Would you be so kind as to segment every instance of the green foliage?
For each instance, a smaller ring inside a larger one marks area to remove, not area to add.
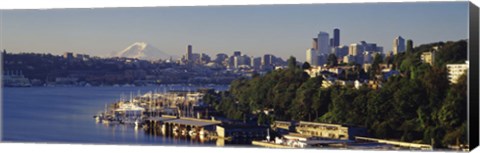
[[[295,59],[290,57],[288,68],[271,72],[264,76],[258,76],[249,80],[241,79],[232,82],[230,90],[222,94],[220,100],[207,96],[203,99],[209,104],[216,105],[218,110],[230,118],[241,119],[247,116],[257,116],[257,124],[266,124],[272,120],[298,120],[357,125],[366,128],[376,138],[393,139],[410,142],[419,142],[427,144],[432,144],[436,147],[445,147],[451,144],[466,143],[466,120],[467,90],[466,75],[462,76],[457,84],[449,84],[446,67],[442,66],[425,64],[420,61],[420,54],[425,51],[429,51],[432,46],[443,45],[443,48],[462,49],[464,41],[453,43],[437,43],[426,45],[421,45],[407,54],[399,54],[383,61],[379,55],[375,57],[372,66],[373,74],[381,74],[379,67],[380,63],[392,62],[403,75],[393,76],[386,80],[382,80],[382,87],[378,89],[344,87],[336,85],[326,88],[322,88],[322,77],[310,78],[303,70],[308,66],[297,67]],[[364,73],[358,65],[344,73],[346,79],[358,79]],[[443,60],[436,62],[446,63],[464,60],[461,56],[453,56],[449,58],[436,58]],[[274,109],[273,114],[266,115],[259,110]]]
[[[408,41],[407,39],[406,48],[406,52],[407,54],[411,54],[413,51],[414,50],[413,45],[413,41],[409,39]]]
[[[329,56],[327,58],[327,65],[330,66],[337,66],[338,64],[338,60],[336,59],[338,59],[335,54],[329,54]]]
[[[311,66],[308,62],[304,62],[302,65],[302,69],[306,70],[304,69],[310,69],[311,67]]]
[[[466,40],[460,40],[462,41],[452,42],[448,42],[446,43],[440,48],[435,57],[435,65],[438,67],[444,67],[448,63],[464,63],[466,59],[467,61],[467,56],[468,52],[467,51],[468,46]]]

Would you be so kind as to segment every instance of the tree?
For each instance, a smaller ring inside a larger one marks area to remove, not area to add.
[[[290,57],[287,62],[288,62],[288,68],[291,69],[296,69],[297,63],[296,58],[292,56],[290,56]]]
[[[467,120],[467,93],[466,95],[467,89],[467,79],[466,74],[464,74],[458,79],[458,83],[453,85],[452,87],[448,92],[447,96],[444,101],[442,106],[440,109],[438,118],[440,122],[440,123],[447,131],[451,131],[458,127],[464,122]]]
[[[379,66],[383,61],[383,60],[380,54],[376,54],[374,57],[371,67],[369,71],[369,75],[370,79],[374,79],[376,74],[380,73],[380,66]]]
[[[407,39],[406,48],[406,53],[408,54],[412,54],[414,50],[413,47],[413,41],[409,39],[408,41]]]
[[[338,64],[337,58],[335,54],[329,54],[329,55],[327,59],[327,65],[330,66],[337,66]]]
[[[304,70],[312,68],[311,67],[310,63],[306,62],[305,61],[302,65],[302,69]]]

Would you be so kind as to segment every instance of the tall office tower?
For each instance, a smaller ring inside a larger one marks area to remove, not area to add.
[[[334,42],[333,38],[330,38],[329,41],[330,48],[331,46],[333,48],[334,47],[334,43],[333,40]]]
[[[317,49],[318,47],[318,54],[326,54],[326,55],[330,54],[331,50],[330,51],[329,38],[329,34],[325,32],[319,32],[317,40],[318,45]]]
[[[262,65],[265,66],[269,66],[273,65],[273,58],[272,60],[273,56],[274,55],[269,54],[265,54],[263,57],[262,61]]]
[[[216,55],[216,57],[215,62],[218,64],[222,64],[227,58],[228,60],[228,55],[223,53],[220,53]]]
[[[354,44],[350,44],[348,52],[348,55],[356,56],[358,55],[362,55],[363,51],[363,47],[362,45],[357,43],[352,43]]]
[[[253,57],[252,55],[251,60],[252,58],[251,62],[252,62],[251,66],[255,69],[259,69],[261,65],[262,58],[260,57]]]
[[[405,42],[404,38],[403,38],[400,36],[399,36],[395,38],[393,42],[393,48],[392,50],[394,55],[399,54],[397,53],[401,53],[405,51]]]
[[[343,58],[343,56],[345,56],[349,54],[349,46],[348,46],[342,45],[344,46],[338,46],[334,48],[333,48],[335,55],[339,58]]]
[[[186,60],[190,62],[192,61],[192,45],[188,45],[187,48]]]
[[[233,57],[234,56],[241,56],[241,51],[234,51]]]
[[[307,50],[306,53],[306,63],[307,61],[310,65],[314,66],[317,66],[318,64],[318,56],[317,51],[313,48],[311,48]]]
[[[317,38],[313,38],[312,47],[314,50],[318,50],[318,39]]]
[[[335,28],[333,32],[333,45],[331,46],[335,47],[338,47],[340,44],[340,30],[337,28]]]
[[[234,56],[234,67],[236,68],[240,68],[242,66],[251,66],[250,63],[251,65],[250,57],[246,55],[242,55],[244,56]]]

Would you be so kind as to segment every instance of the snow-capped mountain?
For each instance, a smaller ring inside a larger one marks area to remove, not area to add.
[[[135,58],[146,60],[168,59],[172,56],[164,52],[159,49],[152,46],[144,42],[136,42],[129,46],[125,49],[123,51],[117,52],[114,56],[120,57]]]

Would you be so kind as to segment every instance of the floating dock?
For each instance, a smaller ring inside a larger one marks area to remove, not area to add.
[[[433,149],[432,145],[423,144],[413,143],[404,142],[388,140],[378,139],[374,138],[362,137],[357,137],[359,136],[355,137],[357,140],[370,141],[380,143],[388,144],[402,147],[409,148],[413,148],[425,150],[431,150]]]
[[[262,141],[252,141],[252,145],[265,147],[270,148],[277,148],[290,149],[295,147],[284,145],[278,144]]]

